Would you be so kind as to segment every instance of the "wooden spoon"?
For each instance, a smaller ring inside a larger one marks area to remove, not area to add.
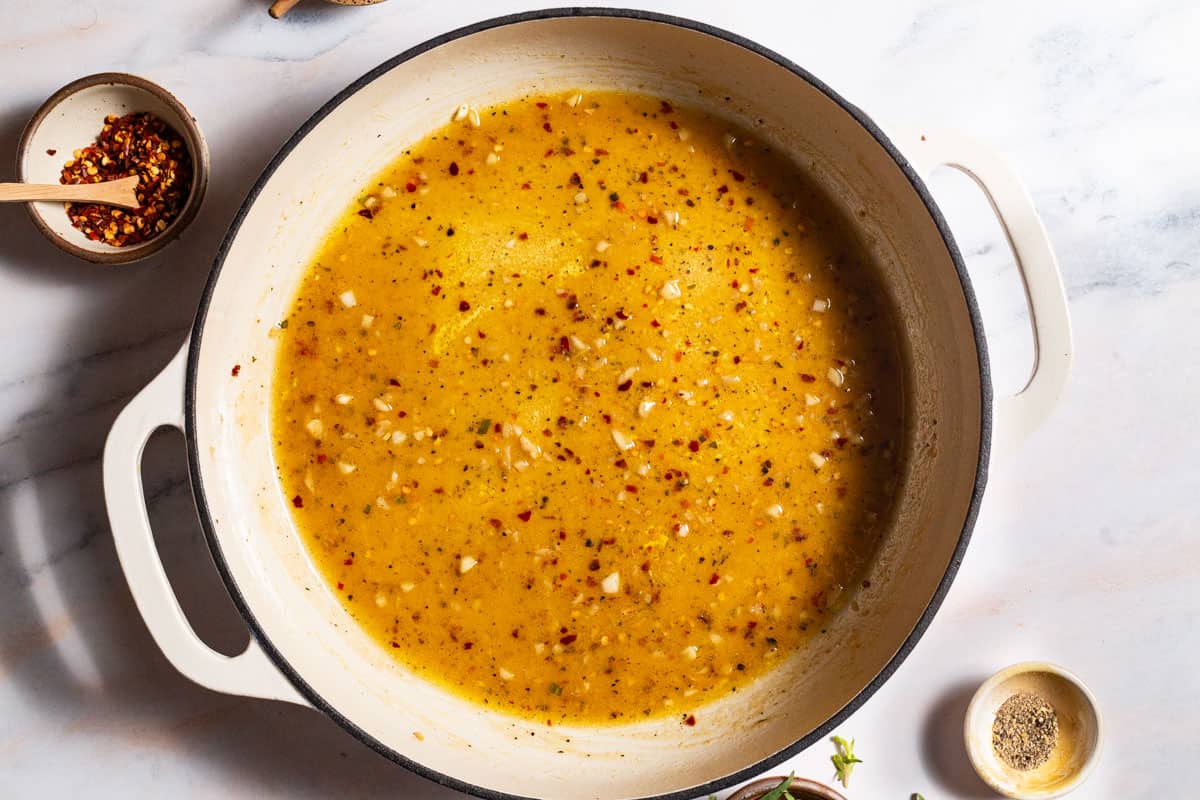
[[[277,19],[281,17],[293,8],[301,0],[275,0],[269,10],[270,16]],[[368,5],[384,1],[382,0],[327,0],[331,2],[344,5]]]
[[[58,201],[92,203],[131,209],[137,208],[140,204],[135,191],[139,182],[138,176],[134,175],[121,179],[97,183],[60,185],[50,184],[0,183],[0,202]]]

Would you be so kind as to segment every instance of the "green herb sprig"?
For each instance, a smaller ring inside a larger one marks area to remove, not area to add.
[[[795,776],[793,771],[789,776],[782,781],[768,792],[760,797],[759,800],[795,800],[788,790]]]
[[[831,758],[836,771],[837,779],[842,783],[843,787],[848,787],[848,783],[855,764],[865,763],[854,754],[855,739],[852,739],[848,742],[840,736],[833,736],[832,740],[837,751]]]

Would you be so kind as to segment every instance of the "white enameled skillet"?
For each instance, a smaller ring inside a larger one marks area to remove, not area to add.
[[[316,113],[284,146],[247,197],[219,251],[190,337],[170,364],[122,412],[109,436],[104,463],[105,488],[117,550],[137,604],[158,644],[182,673],[213,690],[314,706],[373,749],[429,778],[484,797],[584,798],[695,797],[747,779],[820,739],[887,680],[929,624],[956,573],[980,503],[990,457],[1010,451],[1050,412],[1067,378],[1072,344],[1065,298],[1053,253],[1027,194],[995,157],[962,138],[936,132],[888,137],[866,115],[800,67],[750,41],[694,22],[632,10],[566,9],[515,15],[454,31],[399,55],[355,82]],[[446,693],[402,668],[355,624],[316,571],[292,522],[273,467],[268,414],[276,343],[269,330],[286,312],[299,280],[324,232],[360,188],[404,148],[443,124],[461,103],[484,106],[527,93],[621,87],[676,99],[736,120],[787,153],[820,184],[872,251],[901,330],[909,422],[904,473],[896,513],[864,586],[813,646],[754,684],[703,709],[694,728],[673,717],[614,727],[548,726],[497,714]],[[1008,235],[1030,302],[1038,358],[1028,385],[1016,396],[993,401],[980,316],[957,247],[919,175],[937,164],[951,164],[977,179]],[[164,425],[185,431],[195,502],[218,569],[253,634],[248,650],[232,658],[213,652],[193,633],[176,600],[153,543],[139,476],[140,454],[150,433]]]

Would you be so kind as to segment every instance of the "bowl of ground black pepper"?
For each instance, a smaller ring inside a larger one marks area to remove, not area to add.
[[[968,755],[977,773],[989,786],[1008,797],[1024,800],[1043,800],[1064,796],[1084,782],[1097,763],[1102,745],[1102,723],[1094,696],[1077,676],[1060,667],[1042,662],[1026,662],[1003,669],[981,685],[968,707],[964,731]]]
[[[103,73],[76,80],[53,94],[34,115],[22,135],[18,148],[17,171],[20,181],[40,183],[91,183],[138,175],[138,209],[121,209],[93,204],[38,202],[26,205],[33,222],[51,242],[64,251],[94,263],[123,264],[141,260],[159,251],[182,233],[198,211],[207,187],[209,164],[207,145],[193,117],[173,94],[146,79],[122,73]]]

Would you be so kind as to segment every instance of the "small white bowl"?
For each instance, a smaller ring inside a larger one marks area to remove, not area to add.
[[[181,212],[162,233],[136,245],[118,247],[89,239],[71,224],[63,203],[41,202],[26,204],[33,222],[52,243],[68,253],[95,263],[122,264],[140,260],[156,252],[179,235],[198,211],[207,187],[209,164],[207,145],[193,117],[173,95],[158,85],[137,76],[121,73],[103,73],[81,78],[60,89],[41,106],[29,122],[18,145],[17,169],[18,179],[23,182],[58,184],[64,164],[72,158],[73,151],[93,143],[109,114],[123,115],[134,112],[150,112],[161,118],[180,135],[192,158],[193,177],[191,190]]]
[[[1058,666],[1043,662],[1025,662],[1005,668],[984,682],[976,692],[967,709],[964,731],[967,752],[975,770],[988,785],[1002,795],[1020,800],[1047,800],[1063,796],[1083,783],[1094,769],[1102,748],[1102,722],[1095,697],[1077,676]],[[992,742],[992,728],[997,710],[1010,697],[1023,691],[1039,695],[1053,706],[1057,715],[1059,730],[1057,745],[1046,763],[1035,769],[1024,771],[1012,769],[996,755]]]

